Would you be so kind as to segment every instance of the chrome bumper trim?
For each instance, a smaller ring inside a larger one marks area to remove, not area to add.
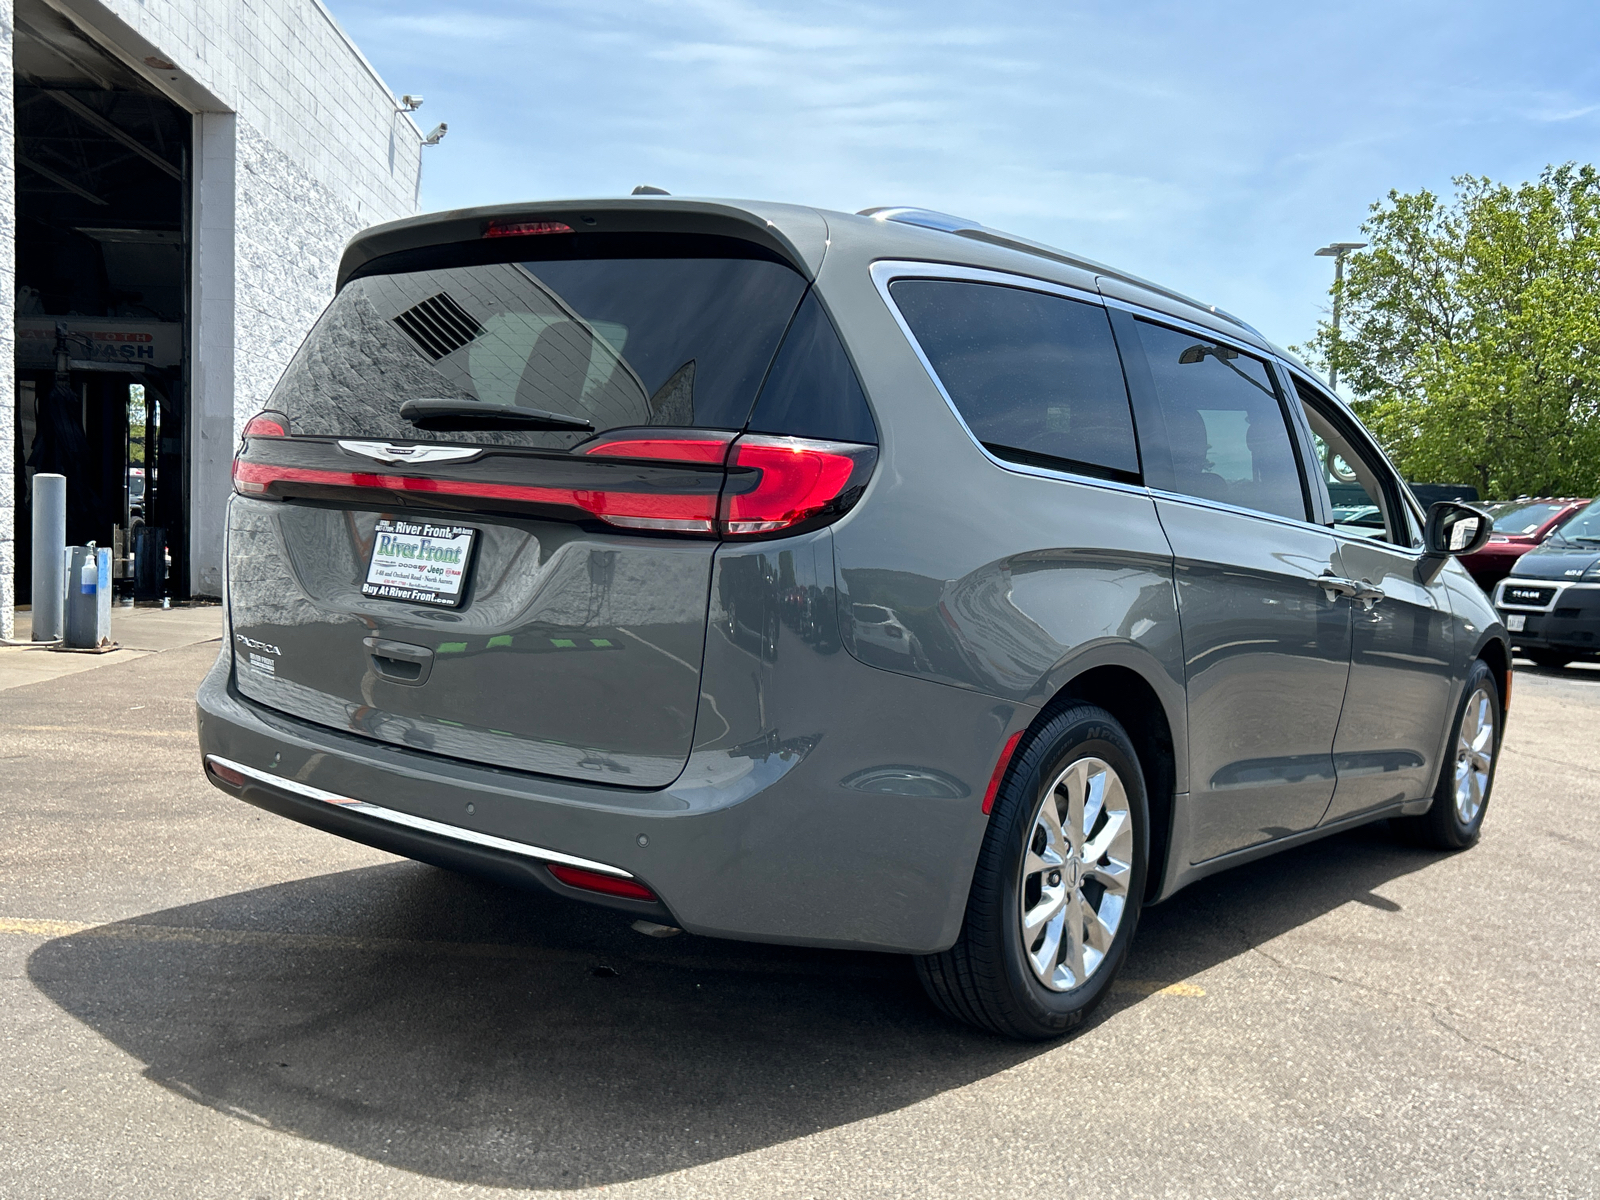
[[[294,794],[391,823],[467,843],[508,852],[535,859],[577,867],[621,878],[634,878],[629,872],[607,864],[442,823],[333,793],[213,754],[207,754],[207,761],[237,772],[262,783]]]

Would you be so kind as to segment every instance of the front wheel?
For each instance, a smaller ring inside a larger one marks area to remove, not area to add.
[[[1503,718],[1500,693],[1492,671],[1480,659],[1469,674],[1449,745],[1450,755],[1443,764],[1431,807],[1424,815],[1401,819],[1401,828],[1414,842],[1442,850],[1465,850],[1478,840],[1492,789],[1503,727]]]
[[[1036,1041],[1057,1037],[1076,1027],[1105,994],[1125,958],[1142,908],[1148,853],[1148,808],[1143,773],[1130,739],[1117,721],[1102,708],[1079,704],[1059,714],[1030,735],[1011,764],[997,796],[973,878],[962,933],[950,950],[917,959],[918,974],[933,1003],[953,1018],[1013,1038]]]

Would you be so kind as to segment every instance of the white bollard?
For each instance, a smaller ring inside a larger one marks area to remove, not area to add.
[[[66,587],[65,527],[66,523],[66,478],[60,474],[43,473],[34,476],[32,483],[32,640],[36,642],[60,641],[65,632],[64,607]]]

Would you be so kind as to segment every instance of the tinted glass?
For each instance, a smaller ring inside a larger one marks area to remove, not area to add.
[[[279,382],[268,405],[290,417],[291,433],[521,445],[563,448],[593,435],[575,432],[426,432],[400,417],[400,405],[410,399],[441,398],[554,412],[590,421],[597,432],[621,426],[660,425],[743,428],[768,365],[806,287],[800,275],[781,263],[749,258],[589,258],[454,266],[360,277],[347,284],[317,323]]]
[[[1101,307],[1018,288],[979,283],[931,280],[898,280],[890,286],[896,303],[953,402],[975,436],[996,456],[1120,477],[1137,477],[1139,463],[1126,387],[1107,315]]]
[[[1566,506],[1559,504],[1510,502],[1490,507],[1494,532],[1513,535],[1534,533],[1543,524],[1562,510]]]
[[[1304,491],[1277,387],[1264,361],[1177,329],[1136,321],[1164,430],[1165,454],[1159,464],[1150,447],[1155,434],[1145,431],[1147,479],[1154,487],[1304,521],[1307,515]]]
[[[877,433],[864,393],[838,335],[813,292],[803,302],[788,331],[760,395],[749,425],[752,432],[876,444]]]
[[[1356,441],[1347,419],[1338,413],[1336,405],[1299,377],[1293,379],[1307,418],[1330,502],[1333,528],[1343,535],[1411,545],[1410,527],[1393,489],[1390,475],[1377,453]]]

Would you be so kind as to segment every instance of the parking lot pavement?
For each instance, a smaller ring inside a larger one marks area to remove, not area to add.
[[[945,1023],[924,1003],[905,959],[637,935],[620,914],[477,883],[305,829],[226,798],[203,783],[194,746],[192,693],[218,646],[211,641],[106,666],[94,673],[0,690],[0,1180],[0,1196],[502,1196],[519,1189],[649,1196],[1591,1196],[1600,1191],[1600,918],[1596,881],[1600,858],[1600,671],[1520,672],[1494,804],[1480,846],[1454,857],[1403,847],[1377,825],[1202,882],[1146,915],[1122,987],[1073,1041],[1042,1047],[1006,1043]]]

